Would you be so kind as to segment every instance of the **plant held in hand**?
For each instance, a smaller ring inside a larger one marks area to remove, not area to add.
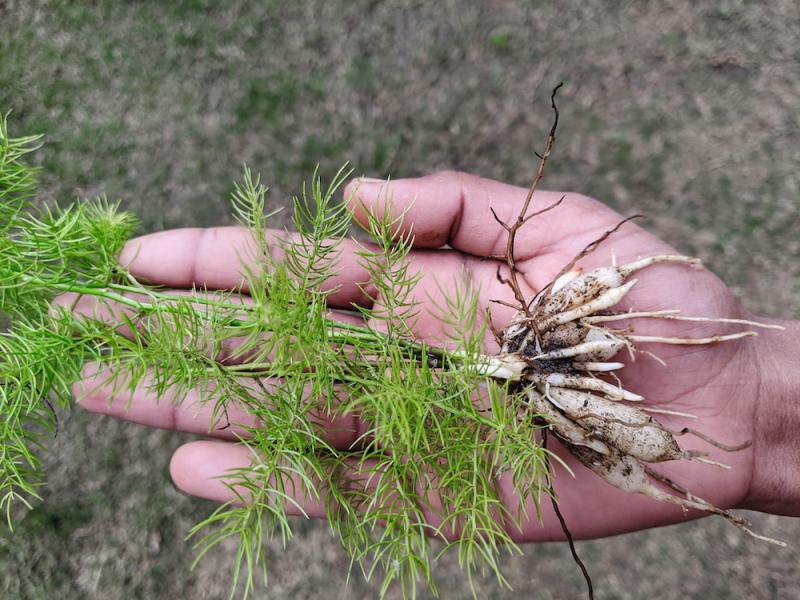
[[[327,517],[351,557],[369,577],[376,569],[383,573],[382,594],[397,580],[405,596],[413,596],[419,579],[435,588],[431,563],[437,554],[453,549],[470,579],[477,568],[489,568],[505,583],[498,561],[503,550],[515,551],[553,511],[572,542],[554,487],[556,466],[585,466],[613,486],[692,510],[718,514],[752,534],[745,520],[703,499],[650,465],[667,461],[700,461],[704,468],[724,467],[701,450],[682,449],[675,437],[694,433],[708,448],[746,452],[748,439],[729,447],[687,427],[671,430],[652,415],[674,420],[694,417],[686,412],[656,407],[615,375],[626,365],[615,357],[623,351],[633,358],[647,344],[710,346],[754,335],[749,329],[691,337],[640,333],[631,323],[662,321],[743,328],[764,326],[738,317],[685,316],[674,309],[621,310],[637,281],[630,276],[655,269],[696,267],[699,261],[656,247],[646,256],[583,271],[577,265],[626,222],[609,225],[609,211],[602,213],[574,254],[542,270],[549,278],[533,286],[526,270],[534,258],[519,243],[525,225],[558,213],[563,197],[531,210],[552,148],[559,119],[553,91],[554,122],[533,184],[522,203],[483,204],[506,235],[490,243],[458,235],[466,229],[463,189],[460,218],[449,228],[411,231],[415,205],[379,193],[369,206],[358,199],[362,190],[350,188],[349,205],[334,202],[334,195],[349,173],[341,170],[326,188],[317,175],[293,202],[293,233],[268,229],[267,189],[248,171],[232,197],[235,214],[245,229],[170,232],[168,253],[157,236],[130,242],[137,220],[103,199],[79,202],[62,209],[36,209],[32,204],[35,172],[23,163],[24,155],[37,147],[37,138],[10,138],[3,120],[0,137],[0,308],[10,326],[0,339],[1,496],[10,524],[12,503],[29,503],[41,482],[37,451],[56,428],[54,405],[68,407],[74,382],[84,401],[146,410],[133,419],[195,431],[236,443],[214,446],[217,458],[229,465],[204,495],[224,503],[194,530],[202,554],[224,538],[238,538],[234,583],[249,592],[259,565],[266,566],[265,541],[277,534],[285,543],[292,535],[290,515]],[[347,236],[354,216],[372,241],[360,244]],[[205,263],[181,250],[203,246],[211,248]],[[556,438],[574,459],[547,447],[548,434]],[[597,527],[579,532],[583,537],[614,532]],[[235,261],[236,268],[217,269],[224,255]],[[176,455],[176,480],[189,482]],[[208,452],[209,446],[197,446],[191,460]]]

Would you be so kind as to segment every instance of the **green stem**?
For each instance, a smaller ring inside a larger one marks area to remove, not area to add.
[[[245,304],[222,301],[196,295],[184,297],[149,289],[117,284],[102,287],[71,283],[49,282],[33,278],[25,278],[27,283],[44,286],[66,293],[70,292],[110,300],[144,313],[162,311],[171,312],[168,305],[140,301],[123,294],[127,292],[146,295],[154,299],[172,301],[189,298],[193,304],[199,304],[226,310],[248,312],[250,308]],[[385,344],[389,339],[387,335],[367,327],[325,318],[325,325],[330,329],[331,343],[357,346],[372,343]],[[462,352],[449,350],[409,340],[391,338],[391,343],[396,344],[420,357],[432,358],[452,364],[465,364],[469,358]],[[263,327],[263,332],[269,332],[268,323],[256,323],[241,319],[231,319],[229,323],[231,327]],[[201,316],[206,316],[193,308]]]

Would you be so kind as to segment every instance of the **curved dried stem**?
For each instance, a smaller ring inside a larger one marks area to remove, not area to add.
[[[539,156],[539,163],[536,175],[529,189],[520,211],[513,223],[508,224],[501,220],[492,208],[490,209],[496,221],[508,232],[505,259],[509,269],[509,276],[506,282],[511,288],[515,298],[519,304],[519,308],[530,318],[532,316],[529,310],[527,302],[521,288],[518,277],[519,272],[517,268],[515,256],[515,246],[516,236],[520,228],[532,218],[556,207],[563,201],[564,197],[544,209],[528,215],[528,211],[535,192],[544,175],[545,166],[550,155],[555,141],[555,137],[559,119],[559,111],[555,100],[558,91],[564,83],[560,83],[551,91],[551,106],[554,113],[553,123],[548,134],[544,150]]]
[[[587,587],[587,593],[589,600],[594,600],[593,585],[592,580],[587,568],[579,556],[576,549],[573,537],[560,510],[551,477],[549,488],[550,496],[553,509],[558,519],[563,532],[566,536],[573,559],[579,567],[585,580]],[[542,430],[542,446],[546,451],[547,447],[547,429]],[[546,461],[548,470],[552,473],[552,466],[548,454],[546,454]]]

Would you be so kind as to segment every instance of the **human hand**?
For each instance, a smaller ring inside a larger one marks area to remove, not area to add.
[[[699,440],[681,438],[682,446],[705,451],[733,467],[729,472],[687,460],[661,464],[658,470],[719,507],[761,506],[773,501],[755,475],[761,432],[756,427],[757,401],[764,388],[760,368],[764,347],[747,339],[723,344],[684,347],[653,345],[650,349],[666,361],[666,367],[643,355],[619,372],[625,388],[644,396],[648,405],[696,414],[695,428],[720,441],[735,444],[754,439],[755,446],[727,455]],[[429,311],[463,269],[480,287],[480,309],[490,308],[494,325],[502,329],[514,311],[491,300],[514,301],[511,290],[495,276],[504,263],[490,257],[504,254],[506,233],[491,215],[490,206],[504,222],[516,217],[526,194],[524,189],[463,174],[441,173],[422,178],[393,181],[389,186],[393,210],[409,209],[402,225],[414,233],[412,268],[422,274],[414,293],[421,309],[415,332],[420,340],[438,342],[442,325]],[[177,404],[138,388],[128,403],[111,401],[112,388],[91,378],[78,386],[77,394],[85,408],[145,424],[219,437],[229,441],[195,441],[180,447],[172,458],[171,471],[177,486],[188,493],[218,501],[231,500],[231,490],[223,484],[225,472],[250,464],[250,450],[233,442],[231,429],[209,432],[210,408],[199,407],[192,396]],[[249,233],[238,228],[168,230],[131,241],[120,259],[136,277],[171,288],[232,289],[242,283],[240,259],[249,243]],[[555,483],[563,514],[575,538],[598,537],[685,520],[687,516],[680,508],[618,490],[596,477],[554,443],[553,447],[575,473],[574,479],[557,465]],[[524,294],[529,297],[546,285],[583,247],[616,225],[621,217],[597,201],[569,193],[561,206],[532,220],[517,235],[516,256]],[[680,309],[684,315],[742,318],[744,312],[725,285],[709,271],[667,264],[651,266],[637,274],[639,282],[618,308],[643,310]],[[586,268],[609,264],[612,249],[620,263],[655,254],[675,254],[673,249],[634,224],[628,224],[580,264]],[[353,246],[346,246],[329,301],[332,309],[348,309],[355,303],[370,303],[366,271],[358,265]],[[361,180],[347,190],[358,220],[364,222],[364,210],[383,210],[386,181]],[[637,333],[699,336],[727,331],[721,324],[637,321]],[[548,504],[544,506],[543,526],[533,518],[523,523],[523,530],[509,532],[518,541],[561,540],[563,533]],[[355,416],[328,422],[331,444],[347,449],[362,431]],[[298,497],[298,502],[308,516],[325,517],[325,503]],[[510,481],[503,478],[498,484],[509,507],[518,504]],[[536,192],[533,208],[549,205],[562,195],[551,192]],[[681,429],[687,422],[673,417],[658,417],[670,429]],[[486,337],[486,352],[498,351],[493,338]],[[248,419],[244,413],[229,418]]]

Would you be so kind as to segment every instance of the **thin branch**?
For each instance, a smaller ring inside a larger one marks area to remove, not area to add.
[[[547,469],[551,475],[549,486],[549,493],[554,511],[558,519],[562,529],[567,539],[573,559],[579,567],[586,582],[588,595],[589,600],[594,600],[592,580],[585,565],[578,555],[572,535],[560,510],[552,481],[552,465],[548,454],[545,452],[545,460]],[[547,450],[547,429],[542,429],[542,445],[543,449]]]
[[[496,299],[490,299],[489,302],[516,309],[518,308],[517,305],[502,300]]]
[[[715,440],[709,436],[698,431],[687,427],[685,427],[678,432],[674,432],[674,435],[679,436],[685,435],[687,434],[692,435],[704,441],[709,444],[727,452],[735,452],[743,450],[751,446],[753,442],[747,441],[740,444],[730,445],[724,444]]]
[[[521,209],[514,223],[509,226],[495,217],[508,232],[505,258],[510,270],[508,283],[520,308],[528,318],[532,317],[518,280],[518,271],[514,254],[517,231],[527,222],[527,214],[534,194],[544,174],[544,170],[555,141],[555,136],[559,118],[559,112],[555,100],[556,94],[564,83],[560,83],[551,91],[551,106],[554,113],[553,123],[549,132],[543,153],[537,155],[540,159],[536,175],[529,189]],[[547,210],[555,206],[550,206]]]
[[[510,283],[510,281],[502,276],[501,272],[501,268],[499,264],[496,271],[496,277],[497,279],[500,283],[505,285]],[[511,305],[514,306],[516,309],[516,305]]]
[[[566,197],[566,195],[562,195],[560,199],[554,203],[545,208],[535,212],[525,218],[523,224],[526,223],[533,218],[545,213],[559,206],[563,201]]]
[[[487,306],[485,313],[485,321],[488,325],[489,329],[497,343],[502,346],[503,342],[502,334],[501,333],[494,324],[491,316],[491,312]]]
[[[507,231],[510,231],[510,227],[503,221],[501,220],[495,211],[492,207],[488,207],[497,223],[500,224],[503,229]]]
[[[625,224],[637,218],[645,218],[640,214],[636,214],[622,220],[611,229],[605,232],[599,237],[591,242],[586,246],[567,263],[551,280],[549,284],[539,291],[530,303],[531,307],[535,305],[548,295],[553,286],[558,279],[573,268],[578,261],[595,251],[600,244],[610,236],[615,233]]]

